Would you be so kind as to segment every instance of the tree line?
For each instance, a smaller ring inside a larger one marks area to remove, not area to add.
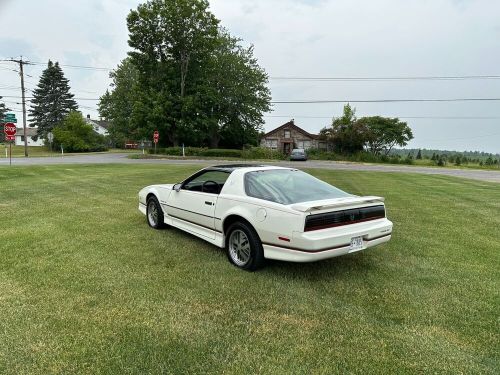
[[[232,36],[210,11],[208,2],[204,0],[152,0],[131,11],[127,18],[130,51],[127,56],[110,75],[112,85],[101,97],[99,103],[99,113],[102,118],[111,121],[110,133],[115,140],[122,144],[127,139],[151,139],[154,129],[160,132],[160,144],[164,146],[176,146],[180,145],[241,148],[244,144],[257,144],[259,133],[263,128],[263,114],[270,110],[270,92],[267,86],[268,76],[255,59],[252,46],[244,47],[241,40]]]

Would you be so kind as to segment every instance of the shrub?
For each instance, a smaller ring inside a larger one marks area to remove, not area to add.
[[[233,149],[213,149],[203,148],[189,147],[185,147],[184,150],[185,156],[189,156],[222,157],[229,157],[240,158],[243,150]],[[166,148],[161,148],[157,149],[157,153],[160,154],[174,156],[182,156],[182,147],[170,147]],[[147,151],[151,154],[155,153],[154,152],[154,148]]]
[[[65,151],[70,152],[83,152],[106,151],[107,149],[105,137],[96,133],[93,129],[91,125],[87,124],[82,116],[79,112],[73,111],[68,114],[61,124],[54,128],[53,132],[54,138],[54,145],[57,149],[62,146]]]
[[[265,159],[278,160],[282,160],[286,159],[286,155],[279,151],[268,148],[262,147],[252,147],[242,151],[241,157],[245,159]]]

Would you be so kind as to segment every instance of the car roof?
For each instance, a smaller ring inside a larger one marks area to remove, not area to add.
[[[215,170],[228,172],[230,173],[236,170],[246,169],[247,170],[251,170],[274,169],[290,169],[276,166],[268,165],[257,164],[253,164],[247,163],[249,164],[237,164],[217,165],[205,168],[205,170]]]

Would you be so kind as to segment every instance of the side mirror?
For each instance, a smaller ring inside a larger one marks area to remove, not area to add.
[[[173,186],[173,190],[176,190],[174,191],[179,192],[181,188],[182,184],[180,183],[178,183]]]

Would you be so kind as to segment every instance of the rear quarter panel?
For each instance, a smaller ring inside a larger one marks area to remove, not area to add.
[[[243,218],[251,224],[257,232],[262,242],[270,242],[275,243],[279,241],[278,237],[285,237],[291,239],[294,231],[299,231],[303,229],[304,217],[302,213],[293,212],[285,207],[280,205],[254,198],[237,196],[220,196],[218,200],[215,213],[216,221],[216,229],[223,232],[225,221],[232,215],[236,215]]]

